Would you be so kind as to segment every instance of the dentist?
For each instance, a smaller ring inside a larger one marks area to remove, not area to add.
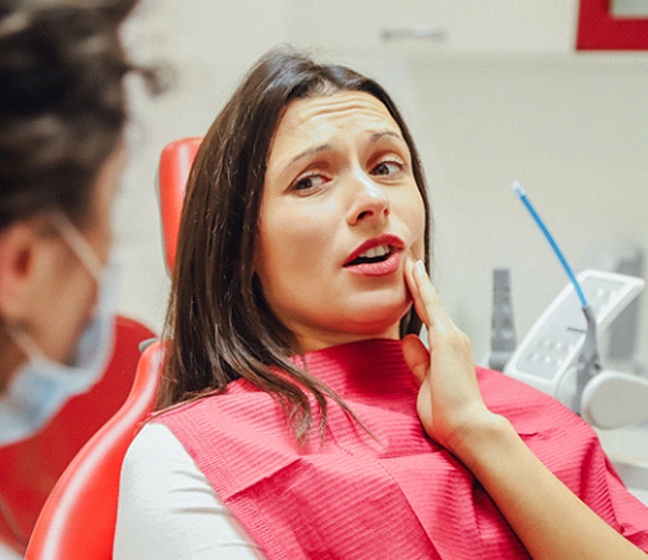
[[[149,74],[131,65],[119,37],[119,28],[137,0],[108,0],[86,1],[61,0],[46,2],[3,1],[0,5],[0,442],[1,448],[36,435],[70,398],[85,391],[99,379],[112,352],[114,280],[109,260],[111,244],[111,213],[124,162],[123,130],[127,119],[125,76],[134,69]],[[3,506],[2,517],[11,518]]]

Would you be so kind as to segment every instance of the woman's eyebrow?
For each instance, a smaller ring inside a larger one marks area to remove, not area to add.
[[[285,169],[289,168],[301,159],[316,153],[332,149],[332,145],[328,143],[306,149],[295,156],[291,159],[285,167]]]
[[[406,143],[402,135],[390,129],[385,130],[377,131],[371,134],[370,139],[371,143],[379,140],[385,136],[393,137],[403,143]]]
[[[333,149],[333,145],[329,143],[319,145],[309,148],[294,156],[282,169],[286,170],[290,168],[301,159],[305,158],[317,153]],[[377,131],[371,133],[369,139],[370,142],[375,142],[386,136],[392,137],[405,144],[404,138],[398,133],[389,129]]]

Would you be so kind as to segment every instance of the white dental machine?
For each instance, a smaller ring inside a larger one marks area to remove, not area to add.
[[[516,346],[512,318],[507,270],[496,270],[494,278],[494,305],[489,366],[553,396],[580,415],[603,435],[602,443],[630,491],[648,505],[648,454],[636,456],[637,446],[628,440],[624,427],[633,426],[648,450],[648,428],[640,425],[648,421],[648,379],[637,374],[608,369],[601,362],[598,350],[600,335],[605,332],[619,315],[643,290],[646,281],[639,277],[595,270],[586,270],[575,276],[557,245],[520,185],[516,183],[512,187],[549,242],[571,280],[536,322],[522,342]],[[626,438],[625,451],[619,442]],[[634,448],[632,453],[627,452],[627,446]]]

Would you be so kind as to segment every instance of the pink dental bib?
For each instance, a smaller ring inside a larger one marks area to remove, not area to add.
[[[242,379],[231,384],[224,395],[208,397],[166,413],[157,419],[170,428],[208,478],[220,498],[269,559],[448,559],[514,559],[530,557],[480,484],[460,462],[424,434],[416,413],[416,393],[411,374],[404,361],[399,341],[371,340],[313,352],[305,356],[309,371],[335,390],[369,429],[370,435],[334,403],[330,403],[326,436],[322,443],[316,429],[305,447],[297,445],[275,400]],[[501,374],[478,368],[478,380],[490,410],[507,416],[526,443],[547,466],[605,520],[639,546],[648,550],[648,512],[623,486],[603,452],[593,430],[563,406],[547,396]]]

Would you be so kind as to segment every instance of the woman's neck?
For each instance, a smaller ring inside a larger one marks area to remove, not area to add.
[[[355,333],[333,332],[318,332],[308,333],[297,337],[300,347],[303,353],[313,352],[336,346],[373,339],[388,339],[397,340],[400,338],[399,333],[399,323],[384,332]]]

